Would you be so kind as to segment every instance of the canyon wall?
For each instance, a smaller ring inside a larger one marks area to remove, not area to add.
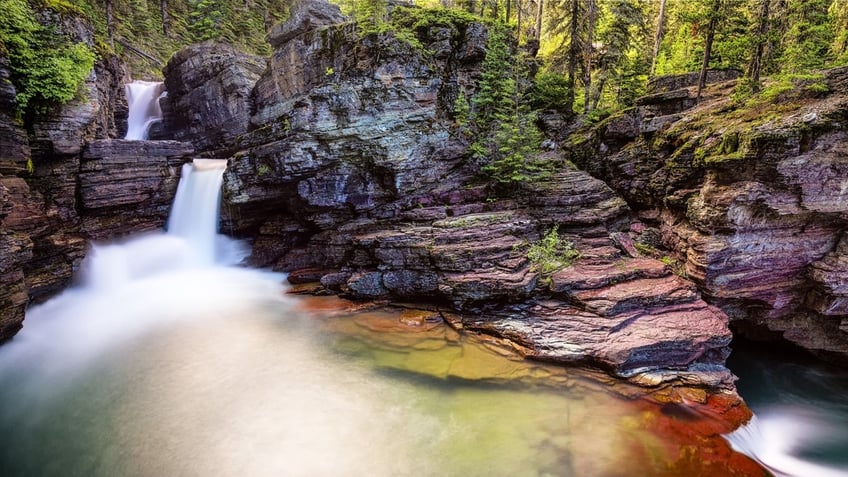
[[[501,195],[490,187],[469,149],[473,140],[455,121],[457,97],[477,92],[488,34],[487,26],[462,17],[424,18],[410,27],[415,39],[386,32],[365,34],[327,2],[306,1],[268,35],[275,52],[267,59],[244,54],[214,41],[190,46],[175,54],[164,70],[168,97],[162,101],[164,119],[152,142],[118,141],[126,111],[122,85],[127,75],[115,59],[100,61],[87,84],[88,95],[24,129],[15,116],[0,112],[0,273],[2,277],[0,337],[9,337],[21,326],[25,305],[64,288],[90,242],[163,227],[182,163],[195,155],[228,160],[222,204],[222,232],[252,241],[251,264],[288,272],[290,282],[356,299],[408,301],[428,304],[453,326],[499,336],[526,356],[564,363],[594,366],[643,385],[680,384],[730,388],[734,378],[724,366],[730,343],[729,316],[742,333],[790,341],[835,360],[848,355],[844,318],[848,310],[848,291],[844,284],[845,168],[846,70],[829,70],[818,85],[798,85],[772,103],[742,107],[729,98],[736,72],[713,72],[704,102],[695,104],[687,76],[657,79],[638,107],[597,124],[564,128],[562,119],[549,122],[541,158],[556,166],[552,174]],[[570,266],[549,273],[529,256],[531,247],[553,239],[573,250]],[[14,110],[14,90],[0,80],[1,111]]]
[[[848,67],[825,71],[820,79],[799,80],[768,99],[753,99],[745,103],[732,100],[733,81],[714,84],[703,103],[695,106],[693,83],[656,80],[653,94],[641,99],[638,107],[563,140],[572,148],[572,160],[620,193],[643,220],[660,231],[657,247],[676,257],[689,278],[694,281],[710,302],[728,313],[739,332],[754,339],[787,341],[838,363],[848,359],[848,312],[845,283],[848,279],[845,236],[848,207]]]
[[[344,22],[336,7],[320,2],[307,2],[268,37],[275,50],[262,72],[254,58],[214,44],[193,45],[176,54],[166,67],[165,129],[176,139],[191,141],[204,156],[230,159],[225,177],[222,230],[253,239],[252,264],[289,272],[289,280],[357,299],[427,302],[454,326],[504,337],[526,356],[565,363],[595,366],[645,385],[684,384],[729,387],[733,378],[723,365],[731,337],[725,314],[702,300],[696,287],[658,259],[639,256],[632,243],[642,228],[625,202],[608,186],[567,162],[566,151],[551,143],[541,154],[558,169],[551,177],[524,185],[508,196],[494,194],[469,151],[472,141],[453,120],[457,95],[472,96],[478,88],[489,30],[482,24],[461,18],[417,22],[413,30],[416,41],[389,33],[361,34],[356,25]],[[553,231],[562,243],[571,243],[579,256],[572,267],[550,275],[528,258],[528,248]]]

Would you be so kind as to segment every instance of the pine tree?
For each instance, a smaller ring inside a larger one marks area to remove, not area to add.
[[[527,71],[524,58],[514,58],[505,26],[496,26],[491,29],[478,92],[472,100],[473,108],[473,121],[478,131],[478,139],[472,146],[473,154],[484,164],[481,169],[500,189],[512,189],[523,182],[542,177],[546,172],[537,158],[541,141],[541,134],[535,124],[536,117],[529,107]]]
[[[830,6],[830,0],[788,0],[788,16],[789,28],[784,36],[783,41],[785,47],[781,59],[783,73],[796,74],[806,73],[811,70],[824,67],[829,61],[834,34],[828,11]]]
[[[706,75],[711,55],[713,43],[715,35],[716,27],[718,20],[721,15],[721,8],[722,4],[721,0],[713,0],[712,6],[710,11],[709,18],[705,40],[705,45],[702,63],[697,86],[696,102],[700,101],[702,92],[706,83]]]
[[[746,73],[746,78],[750,86],[751,92],[756,93],[761,89],[761,84],[760,75],[762,68],[763,54],[767,38],[770,16],[770,6],[771,0],[760,0],[757,16],[756,29],[754,32],[754,47],[750,63]]]

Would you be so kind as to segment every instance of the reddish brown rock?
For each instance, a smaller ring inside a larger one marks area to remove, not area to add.
[[[697,108],[683,112],[677,110],[664,129],[619,135],[601,127],[585,136],[571,157],[638,207],[646,221],[662,230],[663,253],[686,264],[681,269],[696,283],[707,299],[727,312],[740,331],[758,339],[769,337],[787,341],[839,362],[848,359],[848,307],[844,287],[846,249],[839,245],[848,225],[848,203],[845,190],[847,136],[843,125],[848,106],[848,68],[837,68],[823,73],[830,92],[813,98],[802,85],[773,104],[727,114],[726,87],[719,84]],[[630,120],[648,118],[652,107],[657,114],[673,114],[661,109],[678,96],[676,83],[659,88],[663,92],[640,100]],[[605,161],[592,159],[605,150]],[[611,123],[628,125],[627,117]],[[633,127],[620,127],[621,131],[632,131]]]

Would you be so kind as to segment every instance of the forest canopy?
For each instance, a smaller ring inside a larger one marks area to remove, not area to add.
[[[538,52],[536,61],[542,65],[534,100],[555,109],[595,115],[629,106],[642,93],[651,76],[715,69],[737,69],[745,73],[740,91],[746,95],[761,90],[761,77],[789,78],[811,74],[822,68],[848,64],[848,0],[420,0],[411,2],[435,12],[447,8],[506,28],[518,43],[510,54],[526,51]],[[22,108],[65,101],[72,97],[87,74],[96,55],[120,54],[139,76],[157,77],[163,64],[180,46],[209,39],[225,41],[246,52],[267,55],[271,50],[264,37],[271,26],[287,17],[291,0],[0,0],[0,51],[9,61]],[[402,36],[400,23],[388,23],[388,11],[401,0],[337,0],[344,12],[357,20]],[[57,18],[83,18],[93,29],[92,38],[77,38],[65,32]]]

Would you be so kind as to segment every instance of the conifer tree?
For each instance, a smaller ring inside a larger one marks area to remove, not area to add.
[[[525,59],[514,57],[506,27],[499,25],[491,28],[478,92],[473,99],[473,121],[478,130],[478,139],[472,146],[472,152],[483,165],[481,170],[493,180],[498,187],[509,189],[526,181],[543,176],[545,172],[537,157],[542,137],[535,124],[535,114],[530,110],[528,96],[529,83]]]
[[[783,38],[784,50],[781,59],[783,73],[797,74],[807,72],[813,69],[822,68],[829,61],[833,39],[833,29],[828,11],[830,6],[830,0],[789,0],[787,4],[788,8],[787,14],[789,27]]]
[[[749,66],[746,72],[746,77],[753,93],[757,93],[761,87],[760,75],[762,68],[763,55],[768,32],[771,0],[759,0],[759,9],[756,18],[756,28],[753,35],[754,47],[753,52]]]

